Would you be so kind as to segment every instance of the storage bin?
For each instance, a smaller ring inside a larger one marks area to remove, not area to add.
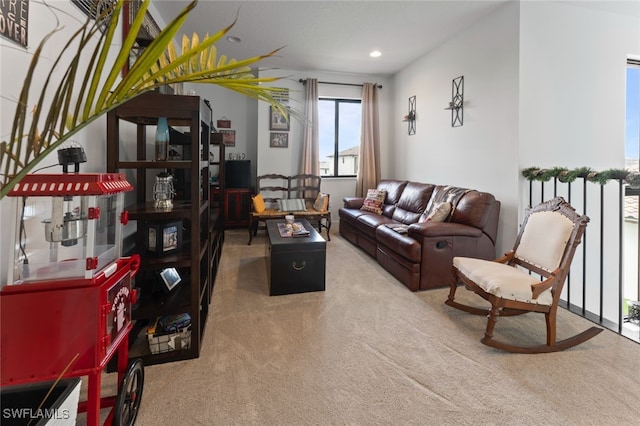
[[[160,329],[159,322],[162,318],[157,318],[154,324],[148,328],[147,334],[150,350],[152,354],[156,354],[168,352],[176,350],[189,349],[191,341],[191,325],[171,331],[156,331]]]

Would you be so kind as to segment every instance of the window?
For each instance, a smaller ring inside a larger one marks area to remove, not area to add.
[[[321,176],[355,176],[358,171],[359,150],[361,126],[361,99],[338,99],[320,98],[318,104],[319,114],[320,170]]]
[[[640,151],[639,153],[640,144],[640,61],[629,60],[627,68],[626,120],[626,142],[625,151],[626,167],[630,170],[639,171]]]
[[[625,267],[623,298],[627,301],[639,300],[640,296],[640,275],[637,268],[640,263],[640,249],[637,244],[640,239],[640,228],[638,219],[640,202],[640,190],[626,186],[625,191],[625,202],[624,211],[625,221],[624,230],[625,236],[624,257],[623,262]],[[627,63],[626,86],[625,166],[627,170],[640,172],[640,60],[630,60]],[[626,302],[623,306],[623,314],[628,318],[630,305]]]

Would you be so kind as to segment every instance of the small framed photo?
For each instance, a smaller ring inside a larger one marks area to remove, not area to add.
[[[166,287],[170,292],[178,284],[181,282],[181,278],[176,268],[164,268],[160,273],[162,280],[166,286]]]
[[[289,131],[289,121],[290,117],[288,112],[284,116],[281,111],[274,107],[270,105],[270,130],[284,130]]]
[[[148,250],[158,255],[167,254],[182,248],[182,220],[177,221],[161,222],[151,222],[147,223],[147,236],[146,243]]]
[[[234,130],[219,130],[220,133],[222,133],[223,143],[226,146],[235,147],[235,135],[236,131]]]
[[[274,132],[270,133],[270,147],[280,147],[287,148],[288,146],[288,133],[280,132]]]

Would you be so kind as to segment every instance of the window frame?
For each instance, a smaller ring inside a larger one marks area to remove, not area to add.
[[[362,109],[362,100],[358,98],[345,98],[323,97],[319,97],[318,101],[329,101],[334,102],[334,132],[333,163],[333,174],[322,175],[323,178],[353,178],[357,177],[357,164],[356,167],[356,174],[351,174],[347,175],[343,174],[338,174],[339,168],[339,161],[340,141],[339,136],[340,130],[339,125],[340,119],[340,104],[359,104]],[[358,146],[360,146],[360,142],[359,140]]]

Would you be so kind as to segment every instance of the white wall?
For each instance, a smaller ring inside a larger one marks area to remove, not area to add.
[[[628,55],[640,53],[640,19],[589,8],[554,2],[522,2],[520,25],[520,140],[519,161],[523,167],[565,166],[571,168],[587,165],[597,170],[615,167],[624,168],[626,62]]]
[[[190,90],[195,90],[197,95],[209,100],[212,106],[214,127],[216,125],[216,121],[224,117],[232,122],[229,130],[235,130],[236,141],[234,147],[226,146],[226,157],[229,158],[229,154],[237,154],[244,153],[246,158],[251,161],[252,178],[251,182],[255,181],[256,164],[257,128],[256,124],[257,118],[258,101],[241,94],[235,92],[212,84],[197,84],[187,83],[184,88],[186,94]],[[217,155],[217,152],[214,148],[213,152]]]
[[[390,154],[393,159],[394,177],[429,183],[461,186],[489,192],[502,202],[499,233],[498,254],[512,245],[517,227],[518,177],[518,27],[519,3],[509,3],[460,33],[394,76],[394,139]],[[451,112],[444,109],[451,100],[452,79],[464,75],[464,122],[462,127],[451,127]],[[416,95],[416,134],[409,136],[406,123],[400,122],[408,110],[408,97]]]
[[[585,3],[540,1],[521,3],[520,28],[520,63],[519,86],[520,97],[519,168],[560,166],[570,168],[586,166],[595,170],[624,169],[625,137],[626,59],[640,54],[640,18],[611,12],[593,7],[607,7],[606,2],[595,2],[584,8]],[[611,182],[604,186],[588,183],[586,212],[583,197],[583,184],[581,179],[572,185],[570,203],[591,218],[581,247],[572,265],[570,303],[582,307],[583,295],[587,311],[598,312],[602,302],[604,318],[617,322],[619,293],[619,219],[621,215],[618,195],[619,183]],[[521,176],[520,208],[528,204],[528,185]],[[534,183],[533,198],[536,203],[542,199],[540,183]],[[558,195],[569,198],[568,185],[559,184]],[[550,198],[554,191],[549,182],[544,189],[546,198]],[[606,289],[600,301],[601,279]],[[582,250],[586,250],[586,261],[582,261]],[[633,269],[633,265],[624,264],[626,268]]]

